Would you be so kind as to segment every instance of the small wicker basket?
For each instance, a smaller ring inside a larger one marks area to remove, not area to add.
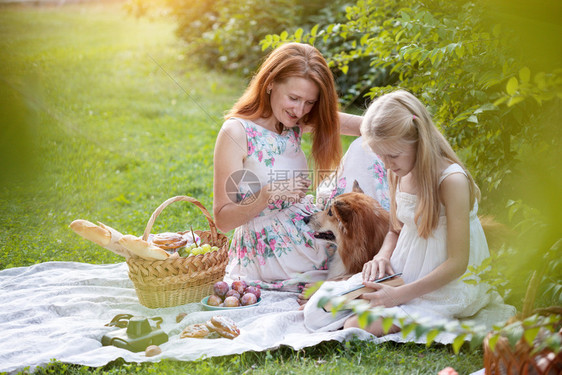
[[[142,239],[146,241],[157,217],[167,206],[174,202],[185,201],[192,203],[198,207],[207,219],[210,230],[193,232],[201,237],[201,242],[219,247],[219,250],[185,258],[179,258],[163,260],[147,260],[136,257],[126,260],[129,267],[129,278],[133,281],[137,295],[141,304],[150,308],[171,307],[199,301],[207,295],[212,294],[213,286],[216,282],[222,280],[225,273],[225,269],[228,262],[228,238],[223,234],[217,233],[217,228],[210,214],[200,202],[193,198],[186,196],[176,196],[167,200],[156,209],[150,218],[145,229]]]
[[[489,341],[491,334],[484,339],[484,359],[485,375],[549,375],[560,374],[562,370],[562,353],[555,354],[550,350],[544,350],[538,353],[532,353],[533,348],[526,343],[524,339],[519,340],[513,349],[506,337],[501,337],[497,340],[493,352],[489,345]]]
[[[539,352],[535,352],[533,347],[528,344],[523,337],[512,347],[507,337],[501,336],[496,340],[494,350],[491,349],[489,342],[494,333],[490,332],[483,341],[484,353],[484,367],[486,375],[553,375],[562,373],[562,352],[555,353],[549,349],[545,349]],[[532,314],[536,313],[547,316],[553,314],[562,315],[562,309],[557,306],[547,308],[532,310],[534,303],[541,278],[535,270],[532,275],[525,295],[523,307],[521,315],[518,319],[523,320]],[[562,336],[562,329],[559,325],[555,328],[561,330],[556,333]]]

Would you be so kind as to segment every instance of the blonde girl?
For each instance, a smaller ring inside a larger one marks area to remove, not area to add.
[[[376,291],[362,295],[373,306],[386,306],[385,312],[396,317],[425,317],[438,320],[473,316],[489,303],[491,298],[487,285],[481,282],[467,283],[460,279],[470,265],[476,266],[489,256],[485,235],[477,215],[479,190],[472,177],[434,124],[428,112],[421,102],[411,93],[401,90],[380,97],[370,105],[362,122],[361,131],[365,142],[383,161],[388,174],[391,206],[391,225],[380,252],[370,261],[364,265],[363,272],[354,276],[344,285],[325,283],[312,299],[318,299],[354,284],[363,283]],[[305,323],[310,330],[331,330],[343,327],[359,327],[358,318],[349,312],[341,312],[336,318],[317,312],[316,301],[310,300],[305,309]],[[377,278],[396,273],[402,273],[405,284],[397,288],[371,282]],[[378,337],[384,334],[380,319],[365,329]],[[392,326],[391,333],[399,330],[398,326]]]
[[[486,285],[482,284],[471,285],[459,279],[466,271],[468,265],[479,265],[489,254],[484,232],[477,216],[479,190],[473,179],[444,137],[433,124],[431,117],[422,103],[411,93],[401,90],[383,96],[371,104],[361,125],[361,131],[367,144],[383,161],[388,172],[389,186],[391,198],[391,226],[381,250],[372,260],[364,265],[362,277],[365,284],[374,287],[376,291],[362,296],[374,306],[399,307],[398,312],[408,315],[416,313],[448,318],[472,316],[487,303]],[[372,283],[373,279],[401,271],[406,285],[394,288]],[[377,335],[382,334],[380,322],[375,322],[366,329]],[[345,323],[345,327],[358,326],[357,317],[351,317]]]

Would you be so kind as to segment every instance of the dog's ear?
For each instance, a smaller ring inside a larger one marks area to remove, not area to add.
[[[344,230],[347,230],[346,224],[352,222],[353,208],[346,202],[342,200],[336,200],[332,206],[332,211],[338,220],[339,224],[343,227]]]
[[[355,179],[353,184],[352,191],[353,192],[360,193],[364,193],[364,192],[359,185],[358,181],[356,180]]]

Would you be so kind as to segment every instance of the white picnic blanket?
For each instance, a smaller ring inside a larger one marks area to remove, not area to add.
[[[297,310],[296,294],[280,292],[263,292],[261,305],[239,310],[215,311],[204,311],[198,302],[170,308],[149,309],[139,303],[132,283],[128,277],[127,263],[99,265],[71,262],[47,262],[28,267],[13,268],[0,271],[0,372],[14,373],[28,367],[32,370],[49,363],[52,358],[67,363],[97,367],[121,357],[128,362],[157,362],[164,358],[186,361],[207,357],[239,354],[248,351],[264,351],[286,345],[297,350],[331,340],[345,341],[357,337],[362,340],[389,341],[416,341],[410,338],[406,340],[399,334],[376,338],[360,329],[351,329],[311,333],[304,325],[304,313]],[[119,313],[163,318],[162,328],[169,336],[169,341],[160,345],[163,353],[154,357],[146,357],[144,352],[135,353],[112,346],[101,346],[102,335],[114,329],[103,326]],[[224,345],[227,339],[180,339],[179,335],[185,326],[206,321],[216,314],[228,316],[236,322],[241,331],[240,336]],[[435,340],[442,343],[451,343],[452,337],[442,334]],[[189,313],[180,323],[176,323],[176,316],[181,312]]]

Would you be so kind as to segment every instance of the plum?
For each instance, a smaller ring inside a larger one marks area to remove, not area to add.
[[[228,296],[230,297],[226,297],[224,301],[224,307],[239,307],[241,303],[239,299],[233,296]]]
[[[232,289],[237,291],[240,295],[243,295],[245,290],[247,286],[246,282],[243,280],[236,280],[232,282]]]
[[[242,305],[243,306],[251,305],[256,303],[257,302],[257,298],[255,294],[251,293],[246,293],[241,297],[240,302]]]
[[[207,304],[211,306],[218,306],[222,303],[222,299],[218,296],[214,294],[212,295],[210,295],[207,301]]]
[[[239,292],[233,289],[231,289],[226,293],[225,298],[228,297],[233,296],[237,298],[238,299],[240,299],[241,295]]]
[[[259,299],[261,295],[261,291],[258,287],[254,286],[249,286],[245,289],[244,294],[249,293],[251,293],[255,295],[257,299]]]
[[[214,294],[222,298],[224,298],[229,289],[230,289],[228,283],[227,283],[223,281],[218,281],[220,282],[215,283],[213,288],[214,290]]]

